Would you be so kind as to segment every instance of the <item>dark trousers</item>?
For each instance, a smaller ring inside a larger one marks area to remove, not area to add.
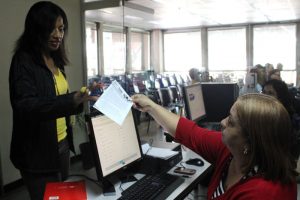
[[[42,200],[44,195],[45,187],[48,182],[54,182],[63,181],[67,179],[69,174],[70,162],[70,154],[69,147],[67,139],[65,139],[60,142],[59,143],[59,153],[60,167],[60,171],[56,172],[46,173],[34,173],[21,170],[21,175],[24,182],[29,192],[31,200]]]

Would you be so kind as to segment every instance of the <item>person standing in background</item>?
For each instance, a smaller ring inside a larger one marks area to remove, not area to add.
[[[69,87],[64,70],[64,66],[68,63],[65,47],[65,39],[68,29],[68,21],[65,12],[58,6],[51,2],[45,1],[41,1],[34,4],[30,9],[26,17],[24,31],[17,41],[14,51],[9,74],[9,83],[10,99],[13,112],[13,125],[10,157],[13,164],[20,172],[32,200],[39,200],[43,199],[46,182],[62,181],[68,178],[70,150],[74,151],[72,132],[72,128],[70,124],[70,116],[79,113],[83,111],[83,103],[96,98],[88,96],[88,90],[69,92]]]
[[[192,84],[197,83],[201,81],[200,78],[200,73],[198,69],[196,68],[191,68],[189,71],[189,75],[192,81]]]

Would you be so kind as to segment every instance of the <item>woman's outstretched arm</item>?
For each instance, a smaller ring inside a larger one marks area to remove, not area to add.
[[[176,129],[180,116],[177,115],[167,110],[154,102],[146,96],[141,94],[136,94],[131,97],[134,104],[134,107],[138,109],[143,112],[147,112],[153,117],[156,122],[164,128],[167,132],[173,136],[174,136]]]

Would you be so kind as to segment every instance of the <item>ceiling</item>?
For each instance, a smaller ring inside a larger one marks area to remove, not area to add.
[[[124,7],[121,6],[110,8],[95,9],[86,11],[86,20],[104,22],[108,24],[124,25],[129,27],[142,28],[147,30],[158,29],[163,29],[201,27],[221,26],[235,24],[243,24],[270,23],[284,21],[300,21],[300,0],[127,0]],[[115,0],[99,0],[96,8],[103,7],[100,5],[107,1],[117,1]],[[95,0],[85,0],[86,4],[95,2]]]

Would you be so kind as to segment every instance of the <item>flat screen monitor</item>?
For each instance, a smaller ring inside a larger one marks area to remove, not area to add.
[[[93,153],[95,166],[98,180],[102,182],[109,176],[120,173],[125,170],[131,167],[135,163],[142,159],[142,153],[139,136],[133,115],[132,109],[128,114],[121,126],[116,123],[106,116],[105,115],[101,115],[93,117],[88,116],[87,121],[89,129],[90,136],[91,148]]]
[[[195,122],[203,118],[205,118],[206,114],[205,106],[203,96],[201,83],[198,83],[196,84],[187,85],[183,86],[183,96],[186,114],[186,117],[191,120],[195,121]]]
[[[208,82],[206,83],[202,83],[203,98],[204,98],[206,113],[206,118],[202,121],[209,122],[219,122],[223,119],[227,117],[230,111],[230,109],[236,100],[239,94],[239,88],[237,84],[238,83],[222,83],[212,82]]]

